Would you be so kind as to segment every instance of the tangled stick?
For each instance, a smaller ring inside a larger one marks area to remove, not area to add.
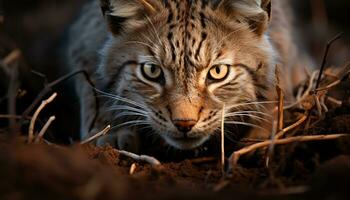
[[[129,152],[115,149],[116,152],[120,154],[131,158],[137,161],[141,161],[146,162],[152,165],[153,166],[158,166],[162,164],[155,158],[150,156],[144,155],[139,155]],[[107,134],[111,128],[111,127],[109,124],[107,127],[100,132],[89,138],[81,142],[80,144],[85,144],[90,142],[102,136]],[[135,169],[131,170],[130,168],[130,173],[132,174]],[[136,167],[136,166],[137,165],[133,166]]]
[[[4,114],[0,114],[0,120],[1,118],[6,119],[20,119],[23,117],[18,115]],[[30,115],[27,119],[31,119]]]
[[[95,111],[96,109],[95,115],[90,125],[89,129],[90,131],[93,127],[99,113],[99,100],[97,96],[97,93],[95,89],[95,85],[94,84],[90,78],[89,74],[84,70],[79,70],[72,72],[63,76],[56,80],[46,85],[44,89],[40,92],[36,98],[28,108],[23,112],[21,122],[20,124],[23,124],[24,119],[28,118],[29,114],[35,107],[46,94],[52,90],[52,88],[61,83],[79,74],[83,74],[85,78],[88,83],[91,87],[94,95],[95,101]]]
[[[316,89],[316,92],[327,91],[335,87],[348,78],[349,78],[350,74],[350,63],[347,63],[337,75],[335,75],[335,78],[337,78],[337,80],[323,87]]]
[[[37,136],[35,140],[36,144],[37,143],[41,140],[51,124],[56,118],[55,116],[51,116],[44,126],[43,127]]]
[[[308,116],[307,112],[306,114],[303,115],[303,117],[301,117],[298,121],[291,125],[285,128],[284,128],[276,134],[275,138],[278,139],[282,138],[285,134],[286,133],[295,128],[299,126],[307,120]]]
[[[221,126],[221,167],[222,175],[226,174],[225,173],[225,156],[224,139],[224,135],[225,129],[224,131],[225,117],[225,105],[224,103],[222,109]]]
[[[326,140],[331,140],[338,139],[342,137],[350,136],[349,134],[334,134],[332,135],[322,135],[302,136],[298,136],[282,139],[275,140],[274,143],[276,145],[287,144],[297,142],[317,141]],[[234,152],[229,158],[230,162],[230,168],[228,169],[233,169],[236,165],[240,157],[241,156],[248,153],[256,150],[262,148],[269,146],[272,142],[271,140],[267,140],[267,141],[262,142],[251,145]]]
[[[146,155],[139,155],[129,152],[121,150],[119,150],[115,149],[116,152],[120,154],[128,157],[133,159],[137,161],[142,161],[150,164],[155,167],[155,166],[159,166],[161,165],[160,160],[159,162],[156,158]]]
[[[9,65],[20,58],[22,54],[20,50],[18,49],[16,49],[12,51],[2,60],[2,64],[5,65]]]
[[[80,143],[81,144],[85,144],[97,139],[97,138],[101,137],[105,135],[110,131],[111,127],[109,124],[108,126],[101,131],[89,138],[88,138]]]
[[[56,98],[57,94],[58,93],[54,93],[54,94],[50,96],[47,100],[42,101],[41,105],[38,108],[35,112],[31,120],[29,128],[28,137],[28,143],[32,143],[32,142],[34,138],[34,128],[36,120],[39,114],[46,105],[50,103]]]

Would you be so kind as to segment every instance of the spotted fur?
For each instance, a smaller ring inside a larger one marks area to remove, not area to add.
[[[90,73],[101,95],[101,103],[98,118],[92,129],[88,128],[95,113],[91,88],[82,79],[75,82],[81,101],[81,134],[84,139],[109,124],[114,125],[111,134],[99,140],[98,144],[110,143],[124,149],[136,151],[141,142],[136,135],[143,134],[143,128],[150,128],[153,134],[162,138],[171,146],[181,149],[190,149],[198,147],[220,130],[222,108],[225,103],[227,130],[235,133],[234,137],[238,138],[249,133],[251,137],[267,137],[271,127],[270,111],[273,104],[275,87],[275,66],[280,65],[283,72],[281,76],[282,84],[287,95],[291,94],[292,85],[297,83],[301,77],[292,81],[291,73],[299,70],[301,57],[293,40],[291,24],[287,14],[288,6],[282,7],[284,0],[271,1],[267,0],[102,0],[90,2],[82,9],[82,13],[69,32],[67,59],[72,68],[84,68]],[[228,65],[229,72],[225,79],[218,81],[208,78],[209,69],[217,65]],[[161,67],[162,78],[155,80],[145,78],[142,68],[149,64]],[[253,127],[249,131],[239,132],[241,126]],[[184,131],[178,128],[179,123],[182,127],[191,125],[191,129]]]

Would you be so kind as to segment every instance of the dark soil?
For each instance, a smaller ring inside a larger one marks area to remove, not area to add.
[[[319,199],[347,199],[349,192],[346,187],[350,182],[350,138],[345,138],[332,141],[301,143],[291,144],[277,147],[273,159],[268,168],[263,166],[264,156],[251,155],[242,159],[239,165],[230,175],[222,176],[217,155],[213,154],[214,157],[200,157],[173,162],[163,162],[161,166],[153,167],[146,163],[139,162],[119,154],[116,150],[110,147],[100,148],[89,145],[60,146],[43,144],[26,144],[26,138],[11,139],[5,137],[0,140],[0,199],[80,199],[84,200],[97,199],[209,199],[217,198],[224,199]],[[348,101],[342,107],[330,111],[310,132],[314,134],[327,133],[350,133],[349,125],[350,121],[350,105]],[[129,171],[132,164],[136,164],[136,171],[130,176]]]

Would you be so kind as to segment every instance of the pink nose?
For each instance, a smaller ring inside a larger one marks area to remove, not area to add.
[[[194,125],[195,126],[197,122],[196,120],[174,120],[174,124],[180,132],[185,133],[190,132]]]

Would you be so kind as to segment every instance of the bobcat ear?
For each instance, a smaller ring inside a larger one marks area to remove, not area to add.
[[[106,20],[110,30],[115,36],[122,33],[126,33],[131,30],[136,28],[141,25],[145,23],[147,19],[146,18],[153,15],[161,9],[161,3],[157,0],[100,0],[100,6],[103,14]]]
[[[266,30],[267,30],[268,26],[271,16],[271,0],[223,0],[218,4],[218,8],[222,9],[231,17],[239,22],[243,23],[247,23],[254,32],[259,35],[263,35]]]

